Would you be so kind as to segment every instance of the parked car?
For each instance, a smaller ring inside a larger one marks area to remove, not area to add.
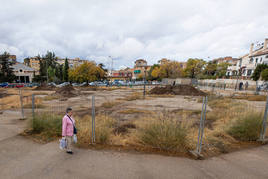
[[[24,87],[24,84],[15,84],[15,86],[13,87],[20,88]]]
[[[76,87],[81,85],[78,83],[71,83],[73,84],[71,85]]]
[[[0,83],[0,87],[8,87],[8,83],[6,82],[2,83]]]
[[[90,82],[89,85],[92,86],[96,86],[96,82]]]
[[[33,87],[33,84],[29,83],[27,83],[23,85],[25,86],[23,87]]]
[[[40,84],[38,83],[32,83],[32,86],[40,86]]]
[[[83,86],[87,86],[87,82],[84,82],[79,85],[80,87]]]
[[[65,82],[63,83],[55,86],[59,87],[63,87],[71,84],[69,83],[71,82]]]
[[[52,86],[56,87],[57,85],[53,82],[51,82],[46,85],[51,86]]]

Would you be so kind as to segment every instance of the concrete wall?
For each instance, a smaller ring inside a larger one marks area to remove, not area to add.
[[[164,78],[163,80],[162,78],[162,83],[166,85],[173,85],[175,81],[175,84],[191,84],[191,79],[189,78],[178,78],[174,79]]]
[[[216,86],[219,85],[226,84],[226,87],[229,88],[235,88],[236,82],[237,84],[237,79],[221,79],[211,80],[205,79],[207,80],[198,80],[198,83],[201,84],[215,84]],[[250,80],[244,80],[240,79],[239,78],[238,83],[243,82],[244,85],[247,81],[249,85],[249,87],[248,85],[249,89],[255,89],[256,87],[256,81]],[[264,81],[258,81],[258,85],[260,85],[264,83]]]

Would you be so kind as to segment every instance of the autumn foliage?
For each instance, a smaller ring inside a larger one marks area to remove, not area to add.
[[[104,78],[105,77],[105,73],[103,69],[102,69],[98,66],[97,66],[95,62],[91,62],[87,61],[82,64],[78,66],[73,68],[74,69],[69,69],[69,78],[71,81],[80,82],[87,82],[100,80]]]

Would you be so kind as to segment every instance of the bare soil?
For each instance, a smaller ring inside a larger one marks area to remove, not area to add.
[[[78,93],[74,88],[73,86],[69,85],[63,87],[56,89],[56,90],[55,94],[65,97],[74,97],[78,95]]]
[[[190,85],[177,85],[173,86],[169,85],[168,86],[162,87],[156,87],[150,90],[149,94],[158,94],[156,95],[163,94],[181,95],[192,96],[206,96],[206,93],[202,92],[204,91],[199,90],[194,87]]]

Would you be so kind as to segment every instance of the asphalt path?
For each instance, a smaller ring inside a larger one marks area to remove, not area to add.
[[[268,145],[255,148],[235,152],[204,160],[195,160],[179,157],[172,157],[157,155],[143,154],[109,151],[98,151],[86,149],[82,149],[74,148],[74,155],[67,154],[59,149],[57,141],[45,144],[39,144],[18,134],[25,128],[27,122],[18,120],[19,114],[11,111],[7,111],[0,116],[0,179],[15,178],[36,178],[51,178],[55,179],[66,178],[88,178],[92,179],[107,178],[115,178],[130,179],[135,178],[140,179],[161,178],[165,179],[172,178],[229,178],[268,178]]]

